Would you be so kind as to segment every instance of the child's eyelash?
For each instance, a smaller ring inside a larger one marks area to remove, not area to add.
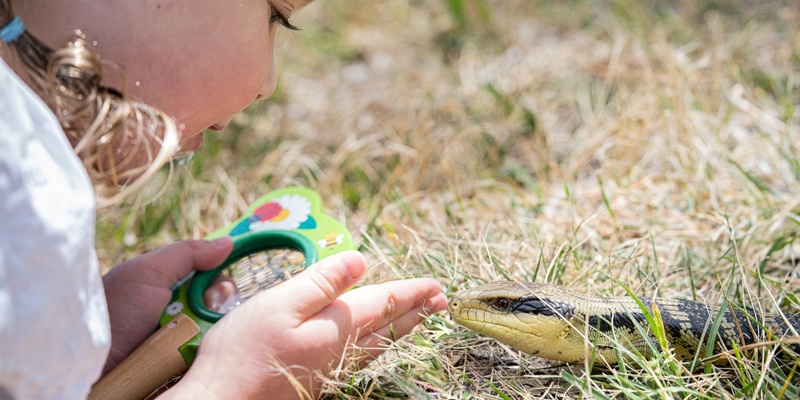
[[[276,23],[277,23],[286,28],[290,30],[298,31],[300,29],[290,23],[287,17],[286,17],[279,11],[275,7],[271,7],[272,13],[269,22],[269,26],[272,27]]]

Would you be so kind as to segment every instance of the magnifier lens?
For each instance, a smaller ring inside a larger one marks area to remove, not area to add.
[[[276,248],[251,254],[228,265],[206,290],[203,297],[203,302],[208,309],[223,314],[229,312],[234,308],[256,294],[290,278],[295,274],[302,272],[306,267],[306,260],[303,253],[289,248]]]

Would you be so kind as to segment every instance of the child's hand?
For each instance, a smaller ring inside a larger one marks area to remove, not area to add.
[[[222,263],[232,250],[232,240],[226,236],[213,241],[195,240],[188,240],[175,243],[127,261],[115,267],[103,277],[103,281],[110,317],[112,337],[112,347],[104,369],[104,374],[108,372],[126,357],[154,332],[157,327],[159,318],[171,298],[173,285],[194,270],[207,270],[215,267]]]
[[[422,321],[423,315],[440,311],[446,307],[446,299],[437,281],[424,278],[390,282],[363,287],[347,292],[365,272],[365,260],[359,252],[345,252],[325,259],[290,280],[253,297],[220,320],[204,337],[195,362],[180,383],[165,394],[183,398],[272,398],[316,398],[320,384],[318,373],[325,374],[340,363],[342,356],[357,360],[362,366],[384,351],[387,338],[400,338]]]

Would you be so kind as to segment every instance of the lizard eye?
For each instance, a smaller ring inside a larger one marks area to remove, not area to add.
[[[494,306],[501,311],[504,311],[508,309],[511,305],[511,301],[506,298],[499,298],[494,301]]]

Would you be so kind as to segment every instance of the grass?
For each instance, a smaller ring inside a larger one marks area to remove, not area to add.
[[[346,223],[371,265],[364,284],[412,276],[434,276],[449,293],[496,279],[554,282],[594,295],[625,295],[625,287],[637,295],[686,298],[721,306],[725,302],[752,312],[798,312],[797,234],[800,211],[800,157],[796,144],[800,138],[800,40],[798,11],[790,2],[698,1],[689,2],[510,1],[380,2],[328,0],[311,4],[294,19],[303,31],[278,35],[279,90],[275,97],[242,112],[225,132],[206,135],[204,146],[190,159],[180,161],[129,206],[98,219],[98,252],[105,267],[173,241],[201,236],[236,219],[252,200],[272,189],[295,184],[312,187],[324,197],[328,212]],[[447,315],[432,316],[417,333],[400,341],[362,372],[345,371],[328,389],[329,398],[721,398],[798,398],[797,371],[775,368],[770,346],[751,350],[727,367],[709,366],[692,372],[665,353],[652,359],[637,358],[610,370],[564,365],[526,355],[455,325]],[[152,197],[168,178],[169,190],[157,197]]]

